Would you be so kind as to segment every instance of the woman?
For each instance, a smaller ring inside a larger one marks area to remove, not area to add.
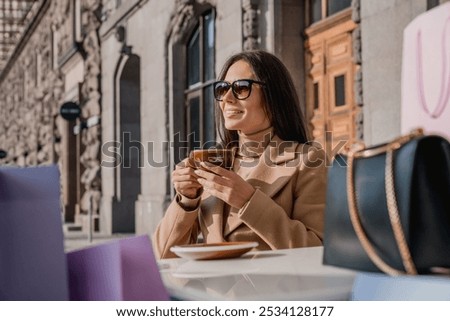
[[[229,58],[223,68],[218,81],[214,83],[214,94],[218,105],[216,116],[221,144],[229,148],[238,146],[232,171],[205,163],[198,169],[190,168],[187,159],[173,171],[172,181],[177,194],[154,234],[154,243],[158,256],[162,258],[176,257],[170,250],[171,246],[196,243],[200,232],[205,243],[232,241],[255,241],[259,243],[258,250],[265,250],[322,245],[326,178],[326,165],[323,151],[308,144],[307,132],[292,79],[283,63],[272,54],[262,51],[251,51],[237,54]]]

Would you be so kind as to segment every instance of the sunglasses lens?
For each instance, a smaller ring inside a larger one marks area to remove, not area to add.
[[[247,98],[250,94],[251,88],[251,84],[249,81],[243,80],[238,80],[233,83],[233,91],[237,98],[239,99],[243,99]]]
[[[223,96],[226,94],[230,87],[230,83],[229,85],[227,82],[217,82],[214,86],[214,95],[217,100],[222,100]]]

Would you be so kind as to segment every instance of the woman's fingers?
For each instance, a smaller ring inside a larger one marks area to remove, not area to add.
[[[200,164],[203,169],[224,177],[229,177],[231,173],[235,173],[233,172],[225,169],[219,166],[217,166],[207,162],[201,162]]]
[[[172,177],[172,181],[175,182],[182,182],[184,181],[197,182],[197,176],[187,175],[175,175]]]
[[[195,175],[194,169],[190,167],[180,167],[182,168],[177,168],[173,171],[173,175]]]
[[[187,187],[198,187],[202,186],[200,182],[197,180],[185,180],[181,181],[176,181],[172,182],[178,187],[186,188]]]
[[[208,180],[201,178],[199,178],[198,181],[206,190],[215,190],[221,192],[225,191],[228,188],[230,188],[226,185],[224,185],[214,181]]]
[[[197,174],[198,180],[205,180],[212,183],[216,183],[220,185],[222,185],[229,186],[231,182],[230,179],[226,178],[210,172],[202,170],[196,170],[195,172],[196,176]]]
[[[213,167],[209,167],[208,170],[196,170],[195,173],[198,177],[198,181],[203,187],[207,191],[214,196],[221,199],[233,207],[240,208],[250,199],[254,192],[253,186],[244,180],[237,174],[215,166]],[[224,173],[228,176],[220,176],[219,173]]]
[[[172,174],[172,180],[175,190],[179,193],[188,197],[193,198],[198,196],[199,192],[202,188],[202,185],[197,181],[198,177],[195,173],[193,168],[181,166],[177,165],[175,169]]]

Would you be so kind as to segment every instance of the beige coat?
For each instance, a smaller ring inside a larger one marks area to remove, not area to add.
[[[229,241],[255,241],[259,243],[258,249],[263,250],[315,246],[322,244],[326,185],[326,165],[324,151],[311,146],[295,143],[281,141],[278,137],[274,137],[251,172],[246,179],[256,190],[251,198],[242,209],[230,209],[235,213],[235,218],[224,230],[223,213],[224,205],[223,201],[204,192],[200,199],[188,201],[194,205],[192,210],[185,210],[180,202],[182,196],[178,195],[168,208],[153,237],[153,241],[157,257],[164,258],[176,257],[170,250],[171,246],[196,243],[200,231],[206,243],[211,243]]]

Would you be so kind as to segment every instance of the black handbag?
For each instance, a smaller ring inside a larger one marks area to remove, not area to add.
[[[328,180],[325,217],[324,248],[324,264],[372,272],[383,272],[391,275],[408,274],[422,274],[450,271],[450,142],[439,136],[426,136],[419,130],[386,144],[367,149],[353,149],[345,155],[340,154],[336,156],[328,173]]]

